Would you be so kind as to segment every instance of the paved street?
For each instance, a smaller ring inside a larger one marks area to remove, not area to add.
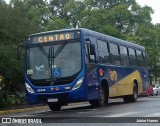
[[[42,124],[40,125],[44,125],[44,123],[47,123],[47,125],[51,125],[51,123],[55,122],[56,126],[60,125],[60,124],[64,125],[66,123],[71,123],[71,125],[75,122],[77,126],[81,124],[82,125],[86,122],[88,126],[92,123],[96,124],[101,125],[108,123],[113,126],[117,124],[118,123],[125,125],[131,121],[136,123],[137,120],[142,120],[142,122],[146,120],[147,119],[149,119],[149,121],[154,121],[158,120],[158,123],[155,123],[154,125],[158,125],[159,122],[160,124],[160,96],[151,96],[149,97],[140,97],[136,103],[127,103],[129,104],[124,103],[122,99],[110,99],[109,101],[109,105],[102,108],[94,108],[87,102],[72,104],[68,106],[64,106],[61,111],[55,112],[50,111],[50,109],[47,109],[39,111],[35,111],[23,113],[10,114],[0,117],[9,117],[13,118],[15,117],[19,118],[23,117],[25,118],[42,119]],[[154,123],[143,123],[143,125],[153,125],[153,124]],[[153,117],[159,117],[159,118],[151,118]],[[133,123],[129,124],[133,126]],[[107,123],[106,119],[109,120]],[[123,118],[118,118],[118,117],[122,117]],[[56,123],[61,123],[59,124]]]

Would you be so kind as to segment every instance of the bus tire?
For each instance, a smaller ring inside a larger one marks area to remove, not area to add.
[[[133,95],[131,95],[131,102],[136,102],[138,97],[138,89],[135,83],[134,82],[133,91]]]
[[[133,89],[133,94],[128,96],[124,96],[123,99],[125,103],[134,102],[136,102],[138,97],[138,90],[136,84],[134,82]]]
[[[60,111],[61,107],[63,106],[59,104],[55,104],[49,103],[48,105],[51,110],[54,111]]]
[[[90,100],[89,102],[92,106],[97,107],[101,107],[106,105],[106,93],[104,87],[101,87],[100,90],[100,95],[99,99],[95,100]],[[107,99],[107,101],[108,101],[108,100]]]

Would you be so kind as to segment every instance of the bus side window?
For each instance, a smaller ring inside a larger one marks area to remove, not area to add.
[[[142,52],[138,50],[136,50],[137,59],[137,63],[139,67],[143,67],[144,65],[144,64],[143,61],[144,63],[143,59]]]
[[[129,57],[130,65],[133,66],[137,66],[137,61],[135,53],[135,50],[131,48],[128,48],[129,53]]]
[[[98,47],[99,57],[99,62],[105,64],[106,63],[110,63],[110,59],[109,55],[108,46],[107,42],[101,41],[102,40],[97,40]]]
[[[90,46],[90,44],[85,44],[85,53],[86,63],[95,63],[95,55],[91,55]]]
[[[146,55],[144,51],[142,51],[142,53],[143,65],[144,67],[147,66],[146,63]]]
[[[111,43],[109,43],[110,50],[111,62],[113,65],[117,65],[117,66],[121,65],[120,57],[118,47],[118,45]]]
[[[129,64],[129,59],[128,55],[127,48],[123,46],[119,46],[120,48],[121,61],[123,66],[128,66]]]

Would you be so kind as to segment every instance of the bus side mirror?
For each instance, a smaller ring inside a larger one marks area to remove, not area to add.
[[[85,41],[88,41],[90,46],[89,45],[90,51],[90,55],[94,55],[95,56],[96,55],[95,48],[94,44],[91,44],[91,40],[88,38],[86,38]]]
[[[91,55],[95,55],[95,48],[94,44],[90,44],[90,53]]]

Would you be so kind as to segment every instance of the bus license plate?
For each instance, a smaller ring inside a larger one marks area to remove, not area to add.
[[[48,98],[48,102],[58,102],[58,98]]]

